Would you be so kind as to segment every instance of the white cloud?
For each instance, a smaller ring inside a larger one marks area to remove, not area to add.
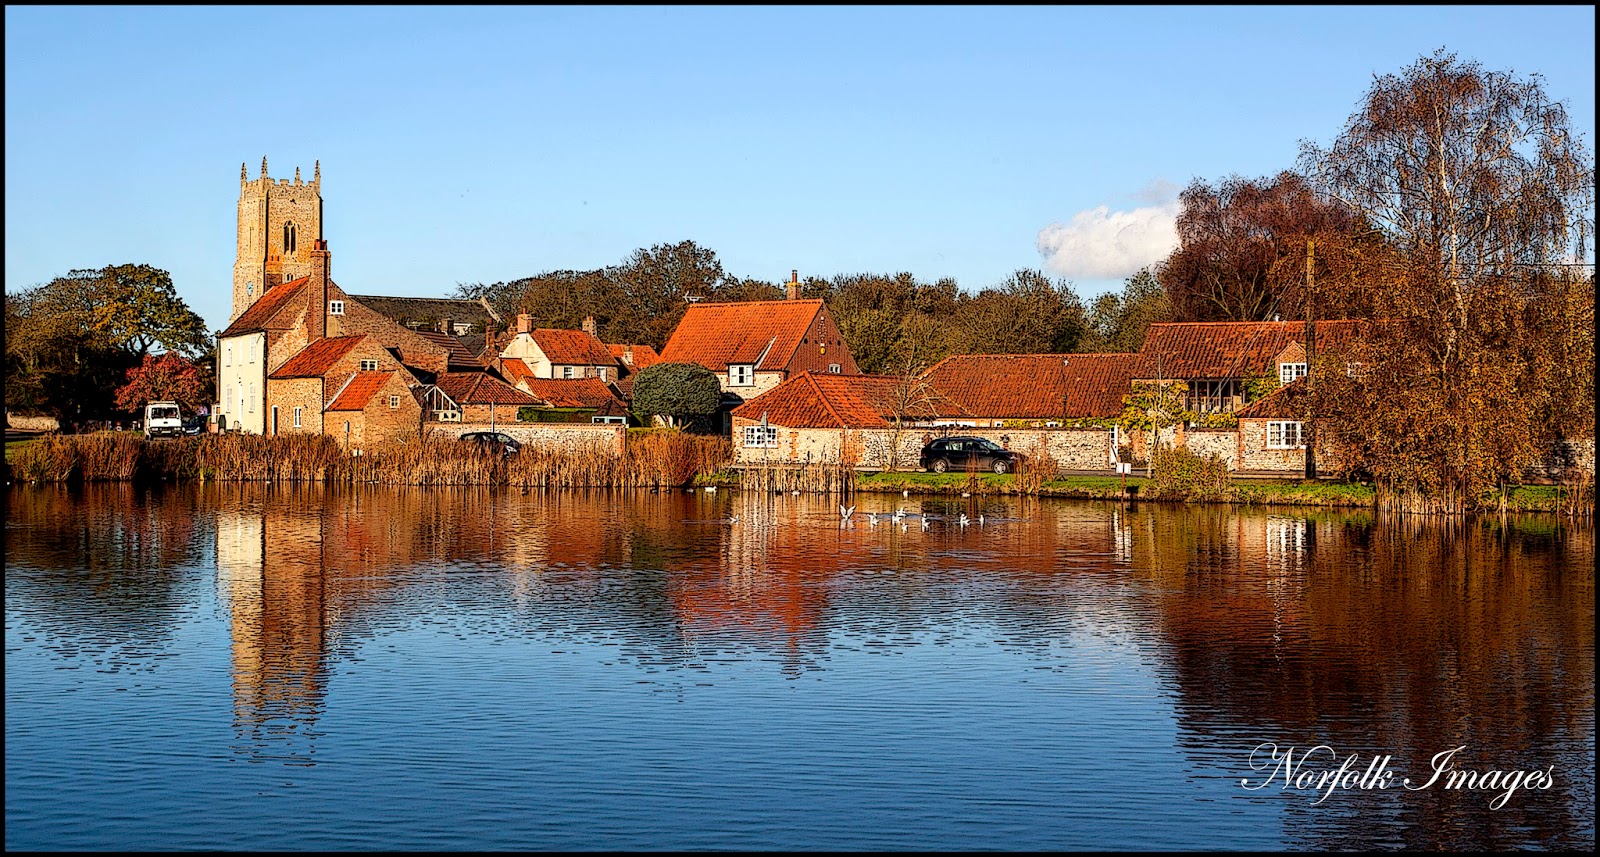
[[[1180,210],[1176,186],[1158,179],[1136,194],[1136,198],[1156,204],[1125,211],[1111,211],[1107,205],[1079,212],[1067,223],[1053,223],[1039,231],[1036,244],[1051,271],[1071,278],[1092,279],[1122,279],[1146,266],[1162,260],[1178,245],[1175,222]]]

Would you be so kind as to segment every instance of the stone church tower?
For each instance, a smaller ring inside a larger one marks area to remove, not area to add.
[[[303,183],[297,166],[293,180],[268,178],[266,157],[263,157],[259,180],[247,179],[245,164],[241,164],[237,225],[237,253],[233,276],[233,298],[230,322],[237,318],[271,287],[312,273],[311,250],[322,237],[322,201],[320,193],[320,160],[316,164],[311,182]]]

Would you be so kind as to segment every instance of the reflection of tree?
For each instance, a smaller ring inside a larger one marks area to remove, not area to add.
[[[1345,754],[1394,753],[1396,769],[1425,775],[1433,753],[1466,744],[1465,767],[1541,769],[1554,763],[1566,782],[1551,791],[1521,794],[1499,812],[1488,809],[1488,794],[1458,791],[1347,793],[1332,808],[1285,795],[1299,847],[1346,849],[1403,845],[1408,848],[1491,849],[1535,841],[1558,847],[1580,846],[1593,818],[1584,819],[1582,794],[1593,794],[1593,532],[1566,530],[1543,537],[1471,525],[1383,521],[1371,528],[1313,519],[1300,537],[1276,515],[1191,512],[1188,528],[1160,527],[1157,516],[1146,516],[1143,564],[1158,584],[1156,603],[1180,697],[1178,712],[1192,754],[1214,756],[1219,740],[1237,743],[1237,758],[1219,762],[1240,771],[1250,748],[1263,741],[1310,746],[1325,742]]]
[[[194,492],[177,489],[138,489],[128,484],[91,484],[78,488],[52,486],[11,490],[7,500],[6,576],[7,612],[36,618],[39,629],[81,650],[115,646],[124,657],[111,660],[111,668],[127,668],[131,658],[165,644],[197,593],[185,589],[199,583],[191,572],[200,557]]]

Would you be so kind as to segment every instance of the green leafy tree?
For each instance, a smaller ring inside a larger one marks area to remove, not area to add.
[[[1163,432],[1180,423],[1195,419],[1195,414],[1187,409],[1188,386],[1183,380],[1165,381],[1135,381],[1131,390],[1123,399],[1124,410],[1116,422],[1123,431],[1142,430],[1146,439],[1146,462],[1154,462],[1153,451],[1163,443]]]
[[[720,385],[715,374],[700,365],[685,363],[657,363],[641,371],[636,377],[633,387],[633,411],[642,424],[649,425],[653,417],[660,416],[666,419],[669,425],[679,425],[712,417],[717,413],[720,402]]]
[[[1097,352],[1139,352],[1151,324],[1176,320],[1176,314],[1169,298],[1151,269],[1146,268],[1125,279],[1122,294],[1109,292],[1096,298],[1088,311],[1087,328],[1081,343],[1082,350]]]

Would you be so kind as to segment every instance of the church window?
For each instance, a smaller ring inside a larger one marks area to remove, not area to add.
[[[291,254],[295,252],[296,236],[296,228],[292,221],[284,223],[283,231],[283,250],[285,254]]]

